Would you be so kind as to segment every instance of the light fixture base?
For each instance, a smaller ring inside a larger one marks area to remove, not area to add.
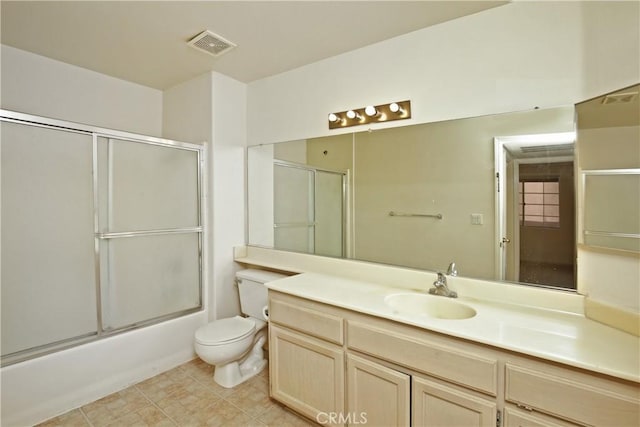
[[[373,106],[378,114],[371,116],[365,113],[366,107],[339,112],[331,113],[338,118],[334,121],[329,120],[329,129],[344,128],[354,126],[374,123],[378,123],[411,118],[411,102],[409,100],[392,103]],[[389,107],[394,103],[400,108],[395,112]],[[356,115],[351,114],[352,119],[346,114],[352,110]]]

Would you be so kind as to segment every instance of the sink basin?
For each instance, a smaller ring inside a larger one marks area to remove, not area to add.
[[[463,303],[444,297],[424,294],[408,293],[402,293],[400,294],[393,294],[386,297],[384,302],[392,309],[399,313],[426,315],[430,317],[441,319],[466,319],[474,317],[477,314],[475,309]]]

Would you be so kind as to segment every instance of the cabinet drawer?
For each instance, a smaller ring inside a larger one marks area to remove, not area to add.
[[[319,311],[307,306],[300,300],[287,301],[286,298],[272,296],[269,301],[269,318],[270,322],[278,323],[287,327],[340,345],[344,344],[344,338],[342,321],[342,317],[324,312]]]
[[[396,363],[446,380],[455,383],[475,389],[493,396],[497,395],[497,360],[478,356],[469,352],[440,344],[431,343],[425,340],[352,321],[347,322],[347,341],[348,347],[386,360],[392,360]]]
[[[506,407],[504,410],[504,426],[507,427],[578,427],[577,424],[570,423],[557,419],[553,419],[547,416],[512,408]]]
[[[564,369],[547,370],[518,366],[508,363],[506,366],[505,387],[505,399],[510,402],[523,405],[535,411],[546,413],[573,421],[591,425],[628,426],[638,427],[640,419],[640,402],[638,398],[639,388],[628,386],[600,378],[591,379],[582,374]]]

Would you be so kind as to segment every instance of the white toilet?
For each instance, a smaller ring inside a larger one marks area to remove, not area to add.
[[[281,274],[253,269],[246,269],[236,273],[236,281],[238,286],[241,312],[248,317],[237,316],[214,321],[199,328],[195,333],[195,352],[205,362],[215,366],[214,375],[214,381],[223,387],[231,388],[260,373],[267,364],[262,348],[266,341],[267,309],[267,289],[263,284],[286,276]]]

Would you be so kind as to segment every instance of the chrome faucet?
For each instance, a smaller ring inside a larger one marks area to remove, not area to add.
[[[434,287],[429,289],[429,294],[449,297],[452,298],[457,298],[457,293],[449,289],[447,283],[446,277],[443,273],[439,272],[437,274],[437,280],[433,283]]]
[[[449,266],[448,267],[446,275],[453,276],[453,277],[457,276],[458,273],[456,267],[455,262],[451,262]]]

